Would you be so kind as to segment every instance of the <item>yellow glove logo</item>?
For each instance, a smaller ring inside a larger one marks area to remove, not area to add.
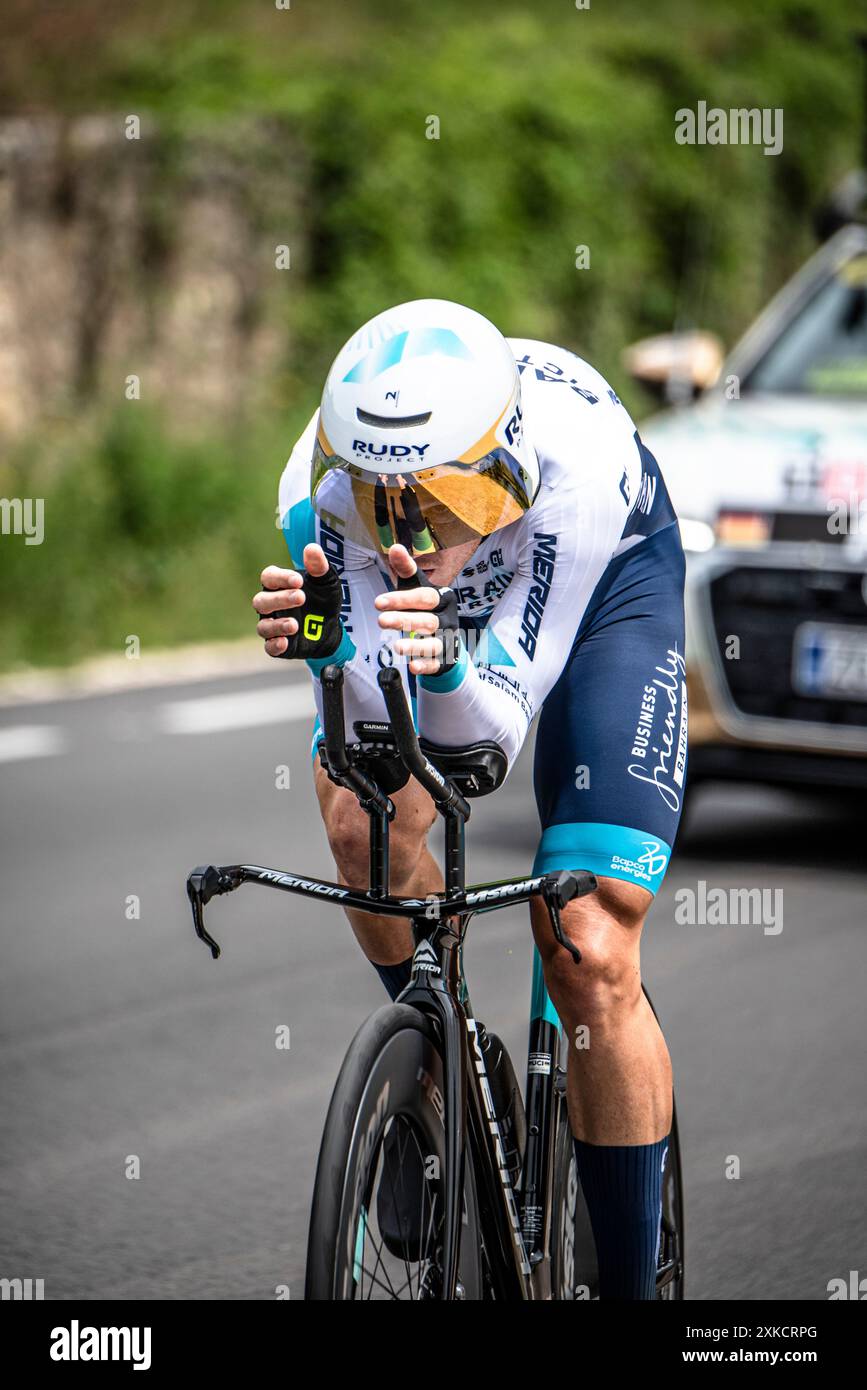
[[[324,623],[324,619],[321,615],[309,614],[305,617],[303,628],[303,634],[305,638],[311,641],[318,641],[322,635]]]

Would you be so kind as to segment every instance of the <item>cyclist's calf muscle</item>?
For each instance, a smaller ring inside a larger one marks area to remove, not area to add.
[[[441,870],[427,847],[427,835],[437,815],[433,802],[426,792],[413,781],[392,796],[396,809],[396,817],[390,828],[390,892],[400,896],[423,896],[443,890]],[[314,781],[323,820],[340,881],[357,888],[367,887],[369,874],[369,820],[353,793],[332,783],[317,760],[314,766]],[[408,919],[372,915],[348,910],[347,915],[361,947],[368,959],[380,965],[399,964],[413,953],[413,941]]]

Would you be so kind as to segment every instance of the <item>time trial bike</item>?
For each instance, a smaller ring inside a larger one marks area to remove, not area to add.
[[[331,1099],[317,1166],[308,1247],[305,1297],[318,1300],[572,1300],[599,1296],[594,1242],[577,1172],[566,1104],[566,1040],[544,985],[539,956],[535,954],[526,1081],[523,1097],[502,1040],[475,1017],[462,964],[470,919],[539,896],[547,907],[552,933],[580,970],[580,952],[563,930],[561,913],[570,900],[596,890],[591,872],[555,872],[466,887],[465,832],[472,798],[495,792],[506,775],[506,757],[495,742],[448,749],[417,737],[398,670],[389,667],[378,674],[389,722],[356,722],[352,742],[345,740],[342,669],[333,664],[322,671],[323,728],[319,754],[331,780],[354,791],[369,820],[369,884],[363,889],[253,865],[199,866],[187,878],[196,932],[217,958],[220,948],[204,926],[204,907],[212,898],[252,883],[370,913],[411,919],[415,944],[410,982],[396,1000],[371,1014],[350,1044]],[[391,796],[412,777],[428,791],[445,823],[444,892],[423,898],[399,898],[389,894],[389,825],[396,811]],[[665,1164],[656,1293],[661,1301],[684,1298],[683,1192],[676,1114]]]

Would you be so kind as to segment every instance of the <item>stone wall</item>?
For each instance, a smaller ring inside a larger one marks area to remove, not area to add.
[[[247,408],[286,356],[292,275],[275,268],[275,246],[289,243],[294,267],[300,250],[296,164],[287,154],[284,135],[261,128],[234,132],[228,143],[207,132],[178,141],[152,131],[128,140],[123,116],[92,118],[19,118],[0,121],[0,439],[13,439],[53,418],[65,419],[95,400],[123,400],[128,375],[140,377],[141,399],[159,405],[173,420],[194,425]]]

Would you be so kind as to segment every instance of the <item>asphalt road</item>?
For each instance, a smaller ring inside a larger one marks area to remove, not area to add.
[[[384,997],[338,910],[250,888],[208,910],[225,955],[215,964],[194,937],[184,891],[186,871],[198,862],[252,861],[329,877],[332,871],[311,795],[307,687],[271,666],[260,676],[0,710],[0,1102],[0,1277],[44,1278],[46,1298],[270,1299],[280,1284],[301,1298],[309,1201],[324,1112],[342,1056],[358,1024]],[[827,1280],[867,1268],[867,1129],[864,1074],[865,868],[863,820],[848,807],[758,789],[708,788],[696,799],[691,826],[652,911],[644,953],[644,975],[664,1023],[674,1061],[686,1175],[689,1298],[827,1298]],[[525,1047],[531,946],[524,912],[518,909],[474,922],[466,957],[477,1013],[503,1034],[519,1064]],[[535,822],[527,755],[500,794],[476,806],[469,831],[469,872],[476,881],[522,872],[531,864]],[[758,926],[678,925],[675,891],[706,885],[783,889],[784,926],[776,935]],[[275,787],[277,765],[289,767],[290,788]],[[292,1046],[278,1051],[274,1033],[288,1027]],[[140,1159],[140,1178],[127,1178],[130,1155]],[[141,901],[138,921],[127,916],[132,895]],[[732,1155],[739,1160],[740,1178],[726,1177]]]

